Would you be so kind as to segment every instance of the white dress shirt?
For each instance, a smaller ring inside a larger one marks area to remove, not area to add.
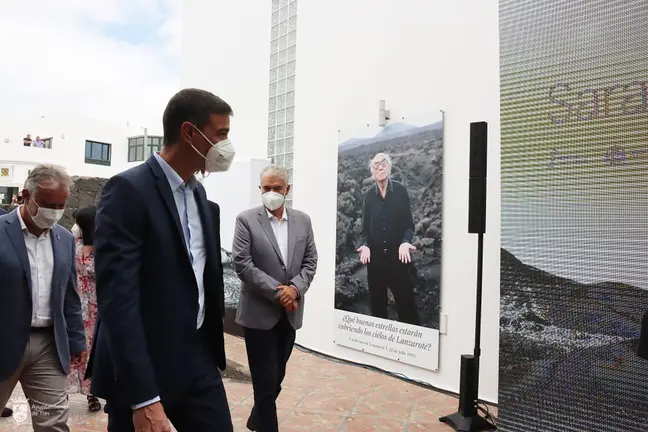
[[[38,237],[29,232],[21,214],[22,205],[17,211],[18,218],[22,229],[29,262],[32,290],[32,312],[31,327],[50,327],[53,323],[52,319],[51,300],[51,289],[54,261],[53,247],[50,234],[50,230],[46,230]]]
[[[162,159],[158,153],[155,153],[155,157],[167,177],[174,199],[180,220],[183,229],[183,233],[189,233],[190,243],[187,248],[191,258],[191,262],[198,289],[198,297],[199,309],[197,319],[197,330],[201,327],[204,321],[204,306],[205,302],[204,289],[204,273],[206,261],[206,250],[201,219],[194,193],[198,181],[193,177],[186,185],[182,179],[168,163]],[[187,242],[187,236],[185,235],[185,245]],[[187,205],[185,207],[185,192]],[[185,218],[185,209],[187,217],[189,218]]]
[[[287,254],[288,244],[288,225],[287,212],[285,206],[281,218],[276,217],[266,209],[266,210],[275,238],[277,241],[281,254],[282,259],[285,266],[288,267],[288,258]]]

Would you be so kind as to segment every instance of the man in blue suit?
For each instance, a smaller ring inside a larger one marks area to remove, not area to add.
[[[57,224],[63,214],[70,192],[71,180],[63,168],[52,165],[38,165],[28,175],[23,193],[24,203],[18,209],[0,217],[0,311],[0,406],[4,407],[19,381],[31,406],[33,431],[67,432],[68,405],[66,385],[70,364],[85,362],[86,343],[79,296],[76,289],[75,250],[73,235]]]
[[[153,155],[144,163],[110,179],[106,184],[99,202],[95,225],[95,263],[99,312],[100,318],[92,368],[92,392],[108,401],[109,432],[170,432],[169,420],[179,432],[231,432],[233,428],[225,392],[219,369],[225,370],[223,327],[221,311],[223,278],[217,241],[220,229],[214,226],[204,187],[193,177],[198,171],[215,172],[229,169],[234,153],[228,138],[232,110],[228,104],[210,92],[196,89],[184,89],[171,98],[163,115],[164,143],[162,151]]]
[[[5,407],[0,413],[0,417],[9,417],[13,415],[13,411],[9,408]],[[7,213],[6,212],[4,209],[0,208],[0,216],[1,216]]]

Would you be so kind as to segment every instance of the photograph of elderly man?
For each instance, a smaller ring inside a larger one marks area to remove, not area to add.
[[[338,145],[338,192],[335,305],[336,309],[438,330],[439,313],[441,259],[443,120],[442,112],[438,112],[419,123],[409,118],[400,123],[391,123],[382,128],[363,127],[340,135],[348,136]]]

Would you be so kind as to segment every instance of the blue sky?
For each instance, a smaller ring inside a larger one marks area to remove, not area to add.
[[[105,37],[116,40],[125,42],[134,45],[149,44],[153,45],[162,44],[157,35],[157,30],[164,23],[160,20],[151,19],[142,22],[136,21],[131,21],[123,23],[107,23],[102,32]]]
[[[0,108],[0,115],[7,116],[47,115],[57,114],[90,117],[112,122],[148,124],[160,122],[161,114],[168,99],[179,87],[181,35],[181,0],[57,0],[31,0],[27,2],[3,2],[0,18],[0,55],[3,63],[0,69],[0,82],[3,98]]]

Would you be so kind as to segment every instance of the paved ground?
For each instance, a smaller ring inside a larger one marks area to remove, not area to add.
[[[287,377],[278,401],[281,432],[329,431],[352,432],[443,432],[453,430],[438,422],[438,416],[456,411],[457,399],[368,370],[324,359],[314,355],[295,350],[288,366]],[[237,380],[227,379],[225,384],[236,432],[246,432],[245,423],[253,402],[251,384]],[[71,412],[70,425],[73,432],[93,432],[106,430],[106,416],[102,413],[93,414],[87,412],[85,397],[74,394],[71,398]],[[241,339],[226,335],[228,358],[243,365],[247,364],[244,345]],[[25,432],[33,430],[29,425],[18,426],[13,419],[0,419],[0,432]],[[20,388],[13,397],[21,397]]]

